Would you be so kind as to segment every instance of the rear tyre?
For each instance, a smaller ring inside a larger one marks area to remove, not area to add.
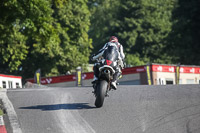
[[[96,96],[95,105],[98,109],[99,108],[103,106],[104,99],[106,94],[108,84],[107,81],[103,80],[99,82],[96,89],[97,89],[96,92]]]

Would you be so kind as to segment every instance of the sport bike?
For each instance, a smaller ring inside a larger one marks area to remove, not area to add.
[[[94,84],[93,82],[94,93],[96,97],[95,104],[96,107],[99,108],[103,106],[104,100],[105,97],[108,96],[108,91],[112,90],[110,89],[116,89],[111,85],[113,78],[114,74],[116,69],[115,69],[118,65],[119,62],[118,59],[119,52],[118,54],[117,47],[115,46],[108,46],[108,47],[104,52],[101,59],[97,59],[98,65],[99,74],[98,79]]]

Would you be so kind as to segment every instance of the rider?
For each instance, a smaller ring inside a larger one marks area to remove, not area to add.
[[[101,57],[106,49],[109,47],[107,46],[116,46],[118,50],[117,52],[119,52],[118,57],[119,62],[118,67],[116,67],[115,71],[116,71],[113,77],[112,83],[111,84],[114,88],[115,89],[118,87],[116,86],[118,77],[121,75],[121,67],[122,69],[124,67],[123,62],[123,61],[125,57],[123,50],[123,46],[118,42],[118,38],[114,36],[112,36],[109,41],[109,42],[105,44],[103,48],[99,50],[97,54],[94,56],[92,58],[93,61]],[[101,64],[97,62],[97,63],[94,64],[94,78],[92,82],[93,84],[97,79],[98,81],[98,75],[99,73],[98,66]]]

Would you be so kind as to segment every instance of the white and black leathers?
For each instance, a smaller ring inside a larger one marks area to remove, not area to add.
[[[113,81],[112,83],[115,88],[117,88],[116,85],[118,77],[121,75],[121,69],[124,67],[123,62],[123,61],[125,57],[125,55],[123,51],[123,46],[118,42],[110,42],[106,43],[102,49],[100,49],[96,55],[92,57],[92,59],[93,61],[99,58],[101,58],[104,53],[105,50],[110,46],[115,46],[118,50],[117,52],[119,53],[118,56],[119,54],[118,59],[118,67],[116,67],[116,73],[114,74]],[[93,82],[98,79],[98,73],[99,73],[97,65],[98,67],[99,63],[95,63],[94,66],[94,77]]]
[[[97,59],[102,56],[104,52],[108,47],[109,46],[113,46],[117,47],[119,54],[120,52],[119,56],[120,54],[119,58],[118,56],[119,60],[124,60],[125,56],[124,52],[123,51],[123,47],[120,43],[116,42],[109,42],[105,44],[103,48],[99,50],[97,54],[95,56],[94,55],[92,59],[93,61]]]

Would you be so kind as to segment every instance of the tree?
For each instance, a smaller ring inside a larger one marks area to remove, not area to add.
[[[118,24],[117,16],[119,11],[120,4],[120,0],[89,0],[89,8],[92,15],[91,16],[90,21],[91,19],[91,24],[89,32],[89,36],[92,38],[93,42],[93,46],[94,48],[93,53],[96,53],[99,49],[103,47],[104,44],[108,41],[110,36],[117,35],[117,32],[116,27]]]
[[[88,32],[90,23],[89,19],[90,13],[87,7],[87,0],[77,0],[72,2],[71,0],[62,1],[58,0],[53,1],[51,0],[39,0],[19,1],[11,0],[9,1],[1,1],[1,5],[0,36],[0,45],[1,47],[0,52],[2,61],[0,65],[5,68],[7,68],[10,73],[17,73],[23,75],[25,78],[33,76],[35,71],[39,68],[41,69],[43,76],[66,73],[66,72],[76,68],[78,66],[84,66],[84,64],[87,64],[90,51],[91,47],[91,39],[89,39],[87,32]]]
[[[198,0],[189,1],[185,0],[178,0],[176,8],[173,12],[173,30],[170,35],[168,39],[169,39],[168,47],[169,51],[169,54],[173,56],[173,62],[176,63],[186,64],[193,65],[200,65],[200,59],[199,52],[200,44],[200,40],[199,35],[200,37],[200,15],[199,17],[200,11],[200,7],[199,9],[200,1]]]
[[[75,1],[67,0],[69,1],[65,1],[58,3],[54,3],[54,7],[53,8],[55,12],[54,13],[54,17],[59,24],[59,28],[61,43],[62,53],[59,58],[61,59],[57,63],[58,72],[63,73],[80,66],[84,67],[84,64],[87,64],[89,60],[90,53],[92,46],[91,42],[92,43],[91,39],[89,39],[88,34],[88,32],[90,24],[90,13],[87,6],[87,0],[83,0]]]
[[[57,27],[56,26],[57,24],[54,19],[52,15],[53,15],[53,10],[51,7],[52,4],[50,0],[31,0],[29,1],[22,1],[18,2],[21,6],[24,11],[23,12],[22,16],[20,16],[21,20],[21,25],[23,28],[22,32],[27,38],[26,45],[29,47],[28,52],[27,58],[23,61],[21,66],[22,70],[22,75],[26,77],[31,77],[33,76],[35,71],[39,68],[41,69],[43,76],[51,72],[51,69],[55,67],[57,61],[55,57],[59,56],[61,48],[60,47],[60,40]]]
[[[135,0],[135,1],[128,0],[123,2],[121,10],[122,14],[121,13],[122,19],[120,26],[123,27],[121,31],[118,35],[124,40],[125,48],[125,49],[129,56],[127,57],[132,58],[131,62],[128,61],[129,64],[137,65],[146,64],[147,62],[164,63],[169,63],[170,61],[170,57],[168,57],[163,51],[164,46],[165,48],[165,43],[167,43],[165,39],[167,37],[171,30],[171,13],[174,7],[174,3],[173,0],[162,1],[156,0],[143,0],[139,1]],[[138,60],[142,61],[139,64]]]
[[[136,65],[140,65],[145,64],[148,62],[167,63],[171,61],[171,59],[165,52],[163,55],[163,50],[166,42],[166,38],[171,30],[172,23],[171,22],[171,14],[174,7],[174,1],[172,0],[163,1],[155,0],[125,0],[127,1],[121,0],[114,1],[110,0],[108,1],[103,1],[99,4],[97,0],[96,7],[92,6],[95,8],[93,14],[92,22],[93,22],[90,35],[94,40],[94,42],[99,42],[102,40],[104,43],[105,38],[111,35],[115,35],[119,37],[120,42],[123,44],[126,55],[127,55],[126,60],[128,64]],[[96,44],[93,46],[96,47]]]
[[[21,61],[26,59],[28,52],[28,47],[26,44],[27,37],[25,36],[20,32],[21,28],[20,23],[20,19],[18,19],[18,16],[20,16],[20,12],[18,9],[19,6],[17,2],[15,1],[1,1],[0,4],[0,13],[1,11],[0,18],[0,67],[0,72],[3,73],[8,73],[11,71],[18,70],[18,68],[21,64]]]

